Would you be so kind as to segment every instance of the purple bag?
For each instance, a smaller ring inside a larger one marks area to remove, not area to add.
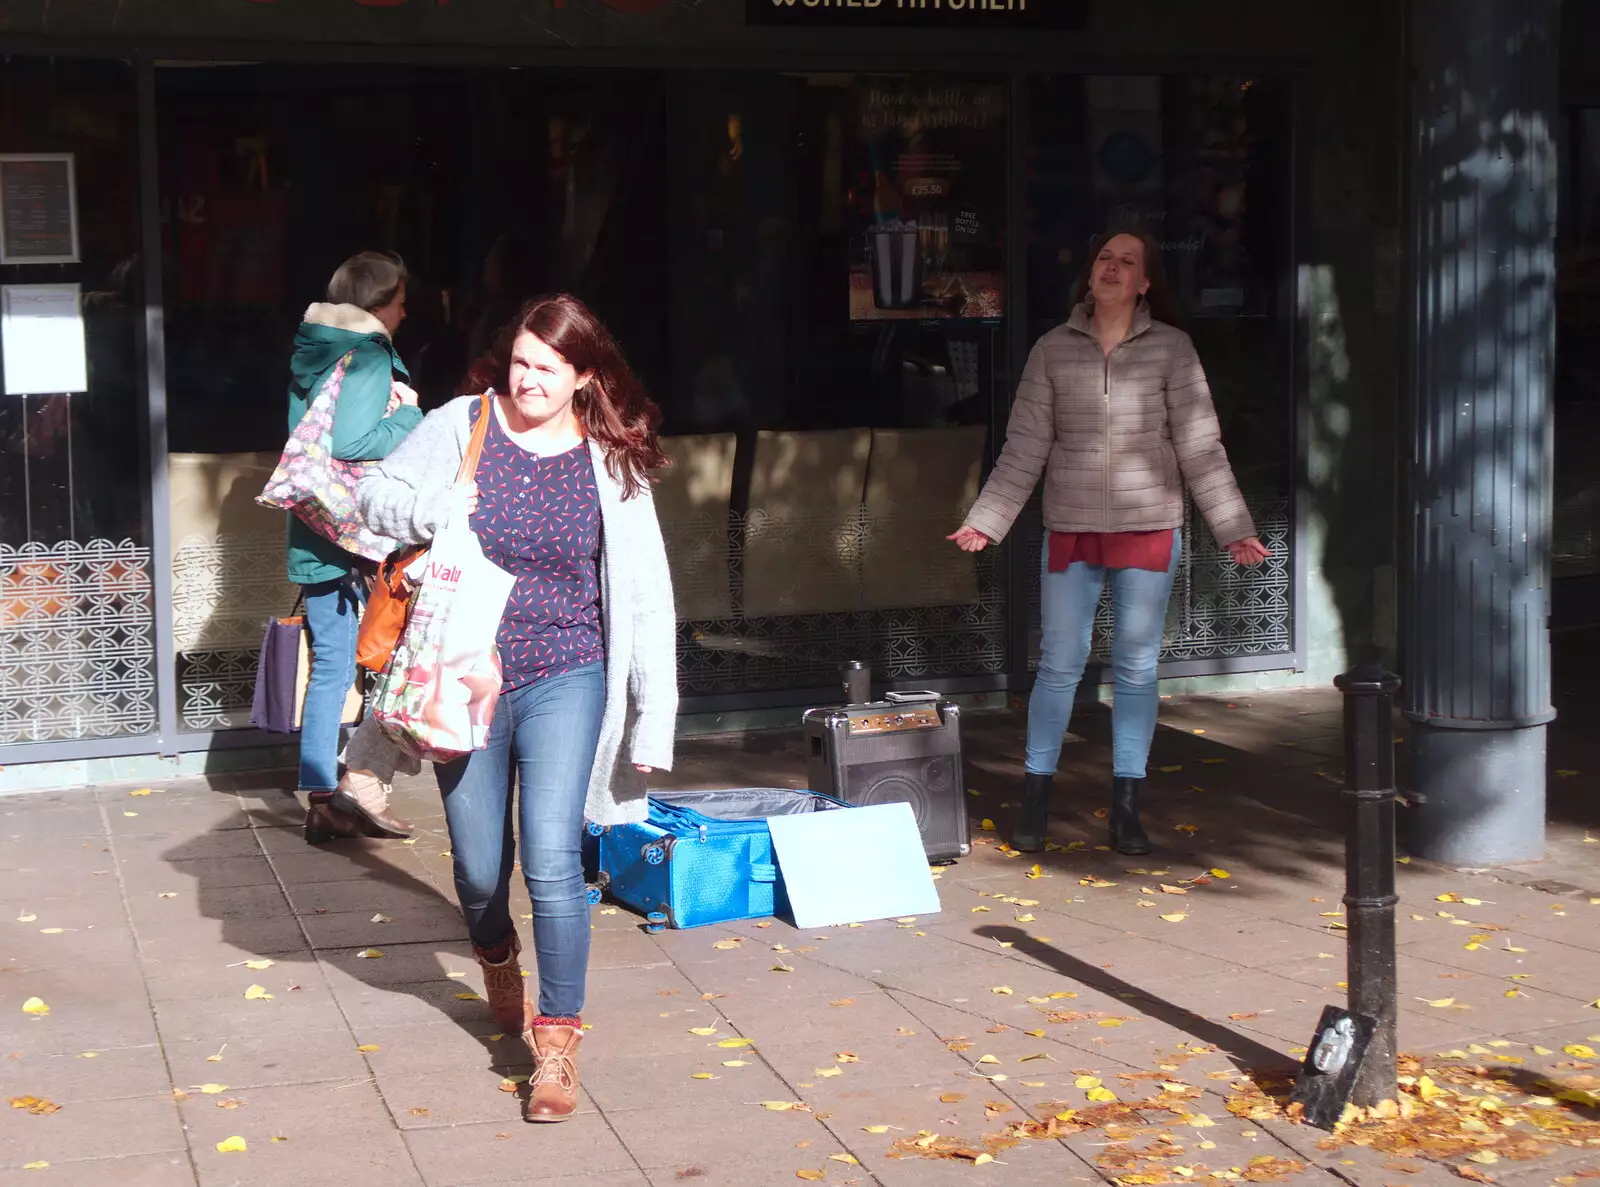
[[[291,434],[275,470],[256,502],[261,505],[292,512],[314,531],[346,551],[373,561],[382,560],[398,547],[397,541],[367,530],[355,501],[355,489],[361,478],[374,463],[341,461],[333,456],[332,447],[336,404],[353,351],[340,358],[310,403],[307,412]]]
[[[267,732],[290,733],[298,729],[299,707],[297,697],[297,676],[304,623],[303,616],[296,615],[288,618],[270,617],[267,622],[260,652],[250,718],[250,723]]]

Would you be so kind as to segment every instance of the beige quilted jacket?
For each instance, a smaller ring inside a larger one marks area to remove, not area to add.
[[[1185,332],[1152,318],[1142,302],[1126,339],[1105,356],[1091,330],[1088,305],[1078,305],[1067,322],[1042,336],[1031,350],[1011,413],[1004,448],[965,524],[998,541],[1004,538],[1044,472],[1043,518],[1049,531],[1114,532],[1159,530],[1181,526],[1185,484],[1219,544],[1225,545],[1257,534],[1230,468],[1205,376],[1191,340]]]

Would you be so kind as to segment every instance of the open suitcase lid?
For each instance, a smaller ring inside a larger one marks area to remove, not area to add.
[[[729,789],[698,789],[660,792],[650,795],[650,818],[659,827],[668,828],[675,823],[697,829],[722,824],[763,820],[775,816],[787,816],[845,807],[842,801],[820,792],[782,788],[733,788]]]

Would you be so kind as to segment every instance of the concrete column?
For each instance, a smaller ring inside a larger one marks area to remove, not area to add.
[[[1551,719],[1548,619],[1551,504],[1559,0],[1408,0],[1411,84],[1408,132],[1413,296],[1410,502],[1415,514],[1408,555],[1405,612],[1404,713],[1413,724],[1412,851],[1435,860],[1468,867],[1535,859],[1543,854],[1547,724]]]

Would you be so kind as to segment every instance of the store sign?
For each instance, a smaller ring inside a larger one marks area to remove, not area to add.
[[[71,264],[79,262],[79,248],[73,154],[0,154],[0,265],[45,264]]]
[[[0,350],[4,356],[1,378],[6,396],[70,394],[88,391],[86,341],[80,286],[76,284],[0,285]]]
[[[1086,27],[1088,0],[745,0],[747,25],[774,26],[945,28],[985,31],[1056,29],[1081,29]]]

